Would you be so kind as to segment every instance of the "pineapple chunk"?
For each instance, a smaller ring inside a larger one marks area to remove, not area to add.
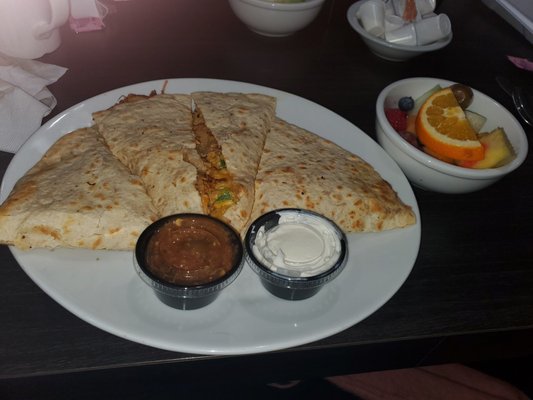
[[[465,167],[479,169],[500,167],[508,163],[516,156],[513,148],[507,137],[503,128],[497,128],[489,133],[483,133],[479,135],[479,140],[485,148],[485,156],[482,160],[471,162],[463,161],[459,162],[459,165]]]

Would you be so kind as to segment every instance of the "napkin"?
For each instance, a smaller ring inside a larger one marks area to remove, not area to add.
[[[516,57],[508,55],[507,57],[516,67],[529,71],[533,71],[533,61],[524,58]]]
[[[50,113],[57,103],[56,99],[48,89],[47,85],[54,83],[66,72],[66,68],[33,60],[21,59],[9,57],[0,53],[0,150],[15,154],[22,145],[40,126],[43,118]]]

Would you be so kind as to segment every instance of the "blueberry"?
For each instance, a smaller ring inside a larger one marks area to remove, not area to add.
[[[399,109],[405,112],[407,112],[413,109],[415,104],[415,103],[412,97],[408,96],[410,97],[405,96],[407,97],[403,97],[399,99],[398,105]]]

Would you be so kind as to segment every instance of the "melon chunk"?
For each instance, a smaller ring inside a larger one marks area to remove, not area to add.
[[[409,111],[409,115],[413,115],[416,116],[424,102],[433,94],[437,92],[443,88],[439,85],[436,85],[422,94],[422,95],[415,99],[415,104],[412,110]]]
[[[513,148],[507,137],[503,128],[497,128],[489,133],[484,133],[479,135],[479,140],[485,148],[485,155],[483,159],[478,161],[472,162],[463,161],[458,163],[460,166],[477,169],[494,168],[502,166],[508,163],[516,156]]]
[[[469,110],[464,110],[465,114],[466,117],[472,127],[476,132],[477,133],[479,133],[484,125],[487,119],[485,116]]]

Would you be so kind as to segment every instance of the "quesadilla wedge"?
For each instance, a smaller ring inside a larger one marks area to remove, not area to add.
[[[109,109],[94,113],[93,118],[98,130],[114,155],[129,168],[132,173],[140,177],[148,193],[161,216],[185,212],[202,212],[200,195],[196,187],[197,175],[196,165],[200,165],[201,161],[196,151],[196,146],[192,126],[191,96],[182,94],[154,94],[148,96],[130,95]]]
[[[255,179],[266,136],[275,115],[276,98],[260,94],[197,92],[192,94],[195,106],[193,123],[198,152],[204,165],[199,169],[198,188],[202,198],[202,206],[205,213],[224,220],[230,224],[238,231],[243,230],[250,217],[253,205]]]
[[[279,208],[294,207],[312,210],[331,218],[346,232],[374,232],[404,227],[415,223],[415,215],[410,207],[404,204],[390,185],[365,161],[335,144],[312,133],[277,118],[273,123],[266,141],[256,180],[255,203],[252,215],[252,220],[268,211]]]
[[[137,239],[143,229],[157,218],[157,214],[138,177],[132,175],[111,153],[97,132],[92,128],[83,128],[63,136],[46,152],[42,159],[19,180],[9,196],[0,208],[0,243],[14,245],[22,249],[66,247],[79,248],[124,250],[134,248]]]

